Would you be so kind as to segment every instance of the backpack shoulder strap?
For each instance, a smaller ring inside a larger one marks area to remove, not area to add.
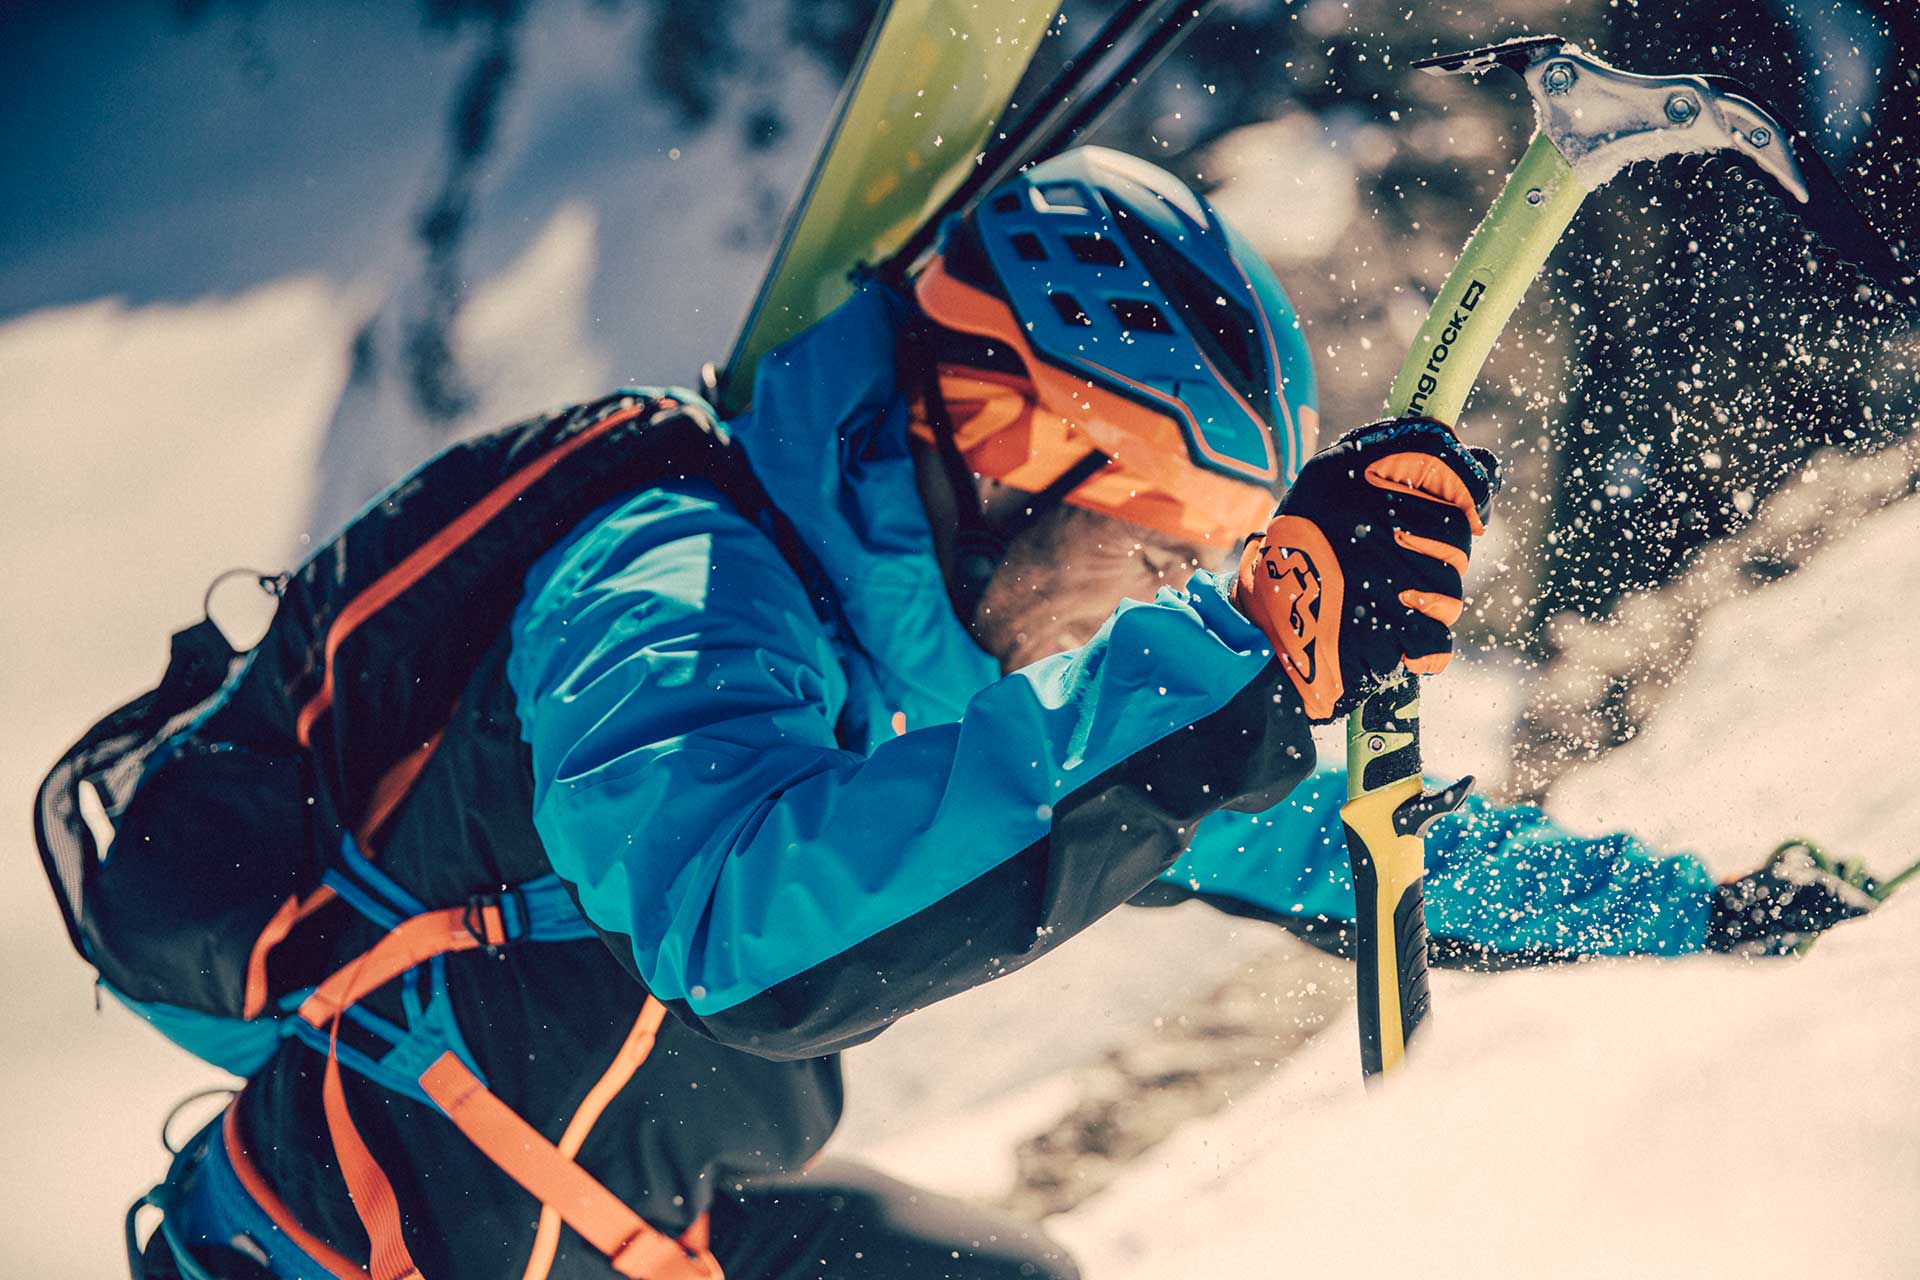
[[[674,476],[731,472],[729,453],[704,412],[667,397],[622,395],[530,422],[448,449],[396,488],[293,576],[255,672],[248,672],[265,713],[289,728],[299,747],[311,753],[340,820],[351,828],[365,814],[387,770],[443,728],[455,700],[519,601],[526,572],[542,553],[594,509],[618,496]]]

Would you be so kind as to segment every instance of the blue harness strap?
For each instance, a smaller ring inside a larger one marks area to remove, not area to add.
[[[162,1183],[133,1204],[126,1217],[126,1237],[131,1273],[135,1280],[146,1278],[136,1220],[142,1208],[152,1207],[162,1214],[157,1230],[183,1280],[230,1280],[211,1271],[194,1252],[195,1247],[220,1249],[240,1254],[280,1280],[366,1280],[365,1272],[336,1256],[331,1266],[307,1250],[245,1186],[228,1150],[228,1138],[235,1121],[229,1118],[233,1103],[181,1148]]]

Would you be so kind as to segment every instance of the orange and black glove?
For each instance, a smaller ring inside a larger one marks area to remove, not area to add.
[[[1377,423],[1352,432],[1308,461],[1265,531],[1249,539],[1241,559],[1233,596],[1236,607],[1267,634],[1310,719],[1319,723],[1345,714],[1399,666],[1427,675],[1444,669],[1452,649],[1451,627],[1462,611],[1462,581],[1473,537],[1483,533],[1486,509],[1499,486],[1498,463],[1490,451],[1464,446],[1447,426],[1424,418]]]

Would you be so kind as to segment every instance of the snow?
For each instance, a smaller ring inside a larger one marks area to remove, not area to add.
[[[1268,1087],[1143,1158],[1125,1181],[1052,1226],[1096,1280],[1154,1280],[1171,1275],[1271,1276],[1277,1258],[1335,1265],[1347,1276],[1910,1276],[1920,1272],[1910,1210],[1920,1178],[1920,1099],[1913,1087],[1920,1032],[1909,989],[1920,951],[1920,902],[1895,900],[1873,925],[1835,933],[1799,965],[1714,959],[1609,963],[1491,978],[1444,975],[1435,987],[1436,1015],[1404,1080],[1362,1097],[1351,1036],[1322,1036]]]
[[[0,702],[11,730],[8,746],[39,766],[50,738],[72,737],[87,719],[157,676],[165,655],[163,627],[192,621],[211,573],[231,564],[280,563],[303,531],[305,499],[328,404],[344,378],[352,302],[316,280],[296,278],[229,299],[132,309],[112,300],[40,312],[0,328],[0,384],[8,388],[3,429],[9,464],[0,470],[0,550],[5,552],[7,609],[0,610],[0,650],[17,659],[0,665]],[[18,735],[27,720],[46,724],[29,743]],[[111,626],[118,618],[141,619],[146,625]]]
[[[1404,1077],[1366,1097],[1351,1034],[1321,1036],[1264,1088],[1151,1152],[1117,1185],[1051,1225],[1095,1280],[1161,1280],[1168,1275],[1271,1276],[1283,1260],[1338,1267],[1344,1275],[1772,1276],[1920,1274],[1920,1241],[1910,1229],[1920,1178],[1920,1018],[1910,986],[1920,966],[1920,898],[1896,898],[1874,919],[1837,930],[1802,961],[1616,961],[1493,977],[1438,974],[1431,1022]],[[1693,663],[1651,731],[1569,782],[1553,809],[1593,829],[1626,826],[1668,847],[1697,847],[1723,872],[1754,864],[1784,833],[1807,832],[1895,869],[1914,857],[1915,766],[1886,710],[1912,704],[1920,689],[1909,646],[1914,609],[1892,588],[1920,576],[1920,502],[1876,515],[1793,579],[1715,611]]]
[[[558,207],[514,259],[472,291],[451,329],[449,340],[473,398],[472,410],[461,420],[464,429],[491,430],[546,409],[602,395],[617,384],[609,361],[599,354],[592,337],[588,302],[592,280],[603,267],[599,227],[591,205],[572,201]],[[424,430],[407,380],[390,355],[404,346],[404,329],[414,301],[407,286],[386,298],[365,336],[380,355],[351,379],[333,407],[314,500],[315,520],[324,528],[336,528],[378,493],[449,442],[448,423]]]
[[[1861,523],[1844,542],[1776,586],[1722,606],[1710,614],[1692,661],[1673,691],[1673,703],[1636,743],[1573,775],[1555,794],[1555,811],[1572,821],[1599,827],[1628,814],[1636,831],[1659,844],[1694,849],[1722,874],[1746,869],[1782,838],[1800,833],[1885,867],[1903,866],[1920,854],[1920,772],[1890,710],[1912,704],[1920,690],[1913,663],[1914,583],[1920,580],[1920,504],[1909,500]],[[1660,803],[1647,803],[1648,780],[1663,776],[1685,776],[1685,791],[1663,788]]]
[[[1224,179],[1208,197],[1220,214],[1236,228],[1241,229],[1259,253],[1274,265],[1315,262],[1337,248],[1360,212],[1359,177],[1351,157],[1339,148],[1331,130],[1304,110],[1229,131],[1209,148],[1208,162]]]
[[[899,1176],[932,1181],[959,1195],[1008,1186],[980,1168],[961,1168],[929,1135],[954,1124],[974,1135],[982,1166],[1003,1167],[1008,1158],[982,1127],[1018,1130],[1006,1135],[1008,1144],[1043,1127],[1046,1119],[1023,1128],[1005,1119],[1006,1108],[1023,1116],[1033,1113],[1026,1090],[1059,1097],[1061,1074],[1140,1032],[1160,1012],[1203,997],[1236,967],[1274,944],[1272,930],[1225,917],[1197,903],[1176,908],[1122,911],[1023,970],[924,1010],[847,1055],[848,1113],[834,1139],[837,1151],[874,1160]]]

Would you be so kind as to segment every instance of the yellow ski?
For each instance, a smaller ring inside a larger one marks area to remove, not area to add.
[[[737,336],[718,383],[719,407],[728,416],[748,407],[756,365],[768,351],[823,317],[851,295],[850,272],[863,263],[876,263],[900,247],[965,179],[1052,21],[1060,0],[890,0],[874,20],[811,173],[787,220],[769,269]]]

